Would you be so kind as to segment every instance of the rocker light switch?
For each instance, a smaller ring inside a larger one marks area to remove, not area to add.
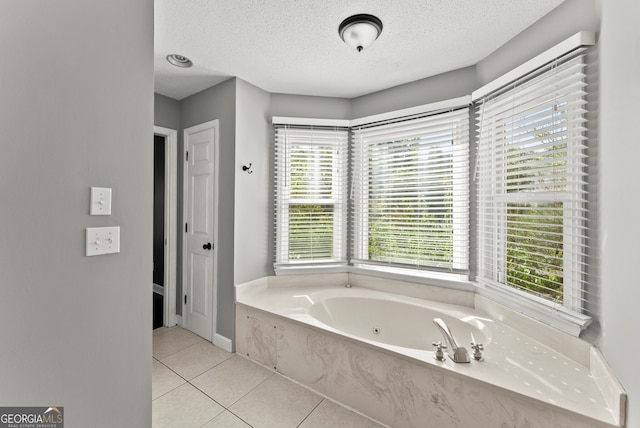
[[[90,215],[111,215],[111,202],[112,190],[111,188],[107,188],[91,187],[91,196]]]
[[[115,253],[120,253],[120,227],[99,227],[97,228],[86,228],[86,256],[91,256]]]

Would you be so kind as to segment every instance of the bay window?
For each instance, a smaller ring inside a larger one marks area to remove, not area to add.
[[[590,266],[593,256],[594,194],[597,182],[595,164],[588,156],[594,151],[587,134],[588,109],[587,78],[588,47],[595,43],[594,33],[581,32],[465,97],[349,121],[284,118],[294,123],[275,122],[276,270],[281,267],[339,265],[413,276],[459,281],[473,280],[479,292],[577,336],[591,321],[588,305],[592,304],[594,281]],[[470,125],[475,128],[471,139]]]

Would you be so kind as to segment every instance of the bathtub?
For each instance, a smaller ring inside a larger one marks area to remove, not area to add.
[[[530,334],[532,322],[472,293],[350,274],[335,274],[264,278],[236,287],[236,346],[237,352],[369,417],[394,428],[431,426],[446,427],[497,427],[504,426],[551,427],[624,427],[625,394],[598,351],[584,342],[540,326],[541,338],[526,335],[516,328],[520,325]],[[451,330],[457,343],[472,353],[470,342],[483,343],[483,360],[456,364],[447,357],[442,361],[435,360],[433,342],[445,340],[432,321],[440,317]],[[398,290],[404,294],[391,294],[386,289]]]

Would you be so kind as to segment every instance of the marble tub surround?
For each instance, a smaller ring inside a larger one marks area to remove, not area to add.
[[[427,420],[438,420],[439,426],[450,427],[478,426],[601,427],[624,426],[624,392],[597,350],[585,342],[545,326],[548,330],[536,329],[536,323],[472,293],[388,280],[386,287],[410,295],[389,297],[394,300],[419,305],[422,299],[456,302],[442,305],[445,313],[453,308],[464,318],[482,320],[486,329],[484,362],[473,361],[469,364],[456,364],[447,359],[441,362],[433,360],[433,350],[398,346],[375,342],[376,337],[363,339],[326,325],[309,314],[309,308],[332,289],[342,296],[365,293],[366,275],[330,274],[321,280],[315,275],[291,277],[268,277],[239,286],[237,290],[237,308],[236,345],[238,352],[371,417],[393,427],[420,427]],[[428,334],[426,341],[442,340],[427,327],[432,323],[430,318],[414,334]],[[385,285],[377,278],[371,281],[373,297],[377,299],[376,292]],[[470,350],[469,344],[451,327],[458,343]],[[383,311],[380,322],[397,317]],[[332,286],[321,285],[328,279]],[[528,334],[519,331],[520,324]],[[344,288],[348,282],[353,288]]]

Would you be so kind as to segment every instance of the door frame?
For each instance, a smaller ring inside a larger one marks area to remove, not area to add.
[[[154,135],[165,137],[165,181],[164,232],[165,236],[164,257],[165,266],[164,273],[164,306],[163,310],[164,316],[164,327],[171,327],[176,325],[176,315],[177,243],[177,136],[177,130],[158,126],[154,126]]]
[[[218,243],[218,222],[219,202],[219,119],[209,121],[183,129],[183,149],[182,158],[185,166],[183,169],[183,224],[188,217],[188,205],[186,202],[189,189],[188,188],[189,184],[187,162],[187,133],[194,133],[213,128],[214,132],[214,141],[213,148],[214,152],[213,173],[213,225],[213,269],[211,297],[212,319],[212,333],[211,342],[215,345],[230,351],[229,347],[226,343],[222,343],[216,329],[217,319],[217,303]],[[182,327],[188,326],[187,313],[187,308],[184,301],[184,297],[186,292],[188,261],[186,255],[188,253],[186,233],[184,225],[181,225],[183,234],[182,263],[182,296],[180,296],[182,311]]]

